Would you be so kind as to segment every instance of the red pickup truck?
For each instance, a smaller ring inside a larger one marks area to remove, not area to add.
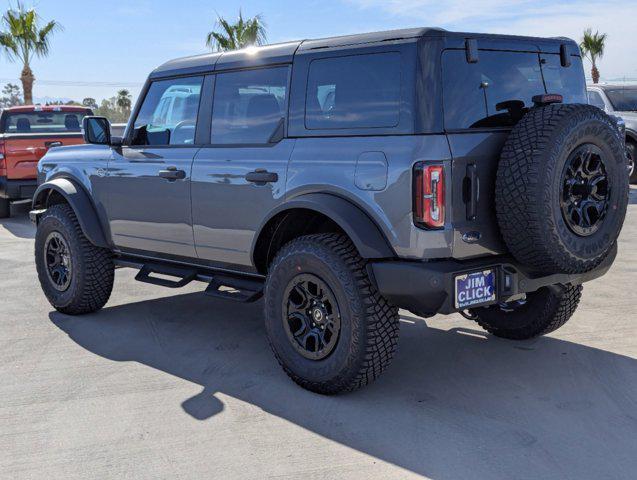
[[[81,128],[83,117],[92,114],[91,110],[81,106],[21,106],[5,109],[0,112],[0,219],[10,216],[10,201],[31,198],[37,186],[37,164],[49,148],[83,143]]]

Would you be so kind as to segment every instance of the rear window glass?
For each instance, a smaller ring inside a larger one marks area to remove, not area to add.
[[[45,112],[36,112],[14,113],[6,112],[4,116],[3,123],[1,130],[6,133],[40,133],[44,134],[55,133],[81,132],[81,127],[84,116],[92,114],[90,111],[68,112],[54,112],[49,111]]]
[[[493,51],[480,51],[478,63],[467,63],[464,50],[446,50],[443,55],[443,60],[445,128],[452,129],[506,127],[515,125],[533,104],[532,100],[533,96],[548,93],[563,94],[565,103],[587,103],[586,93],[580,58],[572,57],[572,64],[569,68],[561,67],[559,55],[540,55],[536,53]]]
[[[311,62],[309,70],[305,124],[307,129],[344,129],[394,127],[399,121],[401,90],[401,58],[398,52],[383,53],[318,59]]]
[[[557,93],[562,95],[564,99],[564,103],[577,103],[586,104],[588,99],[587,96],[585,78],[583,74],[582,58],[571,56],[571,67],[562,67],[559,54],[541,54],[541,67],[546,86],[547,93]]]

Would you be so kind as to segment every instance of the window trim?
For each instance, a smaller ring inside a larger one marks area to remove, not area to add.
[[[260,143],[213,143],[212,120],[214,105],[214,95],[217,85],[217,76],[229,73],[236,73],[246,71],[262,70],[280,68],[287,68],[286,89],[286,93],[285,104],[283,109],[284,127],[283,140],[288,138],[288,129],[289,115],[292,72],[292,64],[287,63],[277,64],[231,69],[212,72],[210,76],[212,77],[214,86],[210,94],[210,109],[207,118],[209,118],[209,124],[207,127],[207,143],[200,146],[203,148],[267,148],[276,146],[279,142],[272,143],[268,142]]]

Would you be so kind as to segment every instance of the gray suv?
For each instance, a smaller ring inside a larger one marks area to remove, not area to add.
[[[564,38],[549,39],[461,33],[423,28],[293,42],[169,61],[151,73],[122,138],[111,135],[107,119],[92,116],[84,121],[85,146],[52,149],[39,163],[39,182],[30,216],[37,225],[35,260],[43,291],[56,310],[73,316],[102,309],[110,296],[116,267],[134,267],[139,281],[174,288],[199,280],[210,296],[246,303],[263,297],[266,333],[275,355],[286,373],[303,388],[326,394],[352,390],[371,382],[388,366],[398,343],[400,307],[420,316],[460,313],[496,336],[518,340],[545,334],[562,326],[576,310],[584,283],[605,274],[616,256],[616,241],[626,213],[628,190],[623,141],[613,119],[588,103],[578,44]]]
[[[629,163],[629,174],[631,183],[637,183],[637,172],[635,169],[635,161],[637,158],[637,85],[627,85],[596,84],[587,86],[588,92],[589,103],[603,110],[610,115],[616,116],[622,119],[625,124],[626,130],[626,146]]]

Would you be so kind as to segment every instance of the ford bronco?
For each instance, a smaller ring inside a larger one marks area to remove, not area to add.
[[[77,106],[19,106],[0,110],[0,219],[10,216],[10,204],[11,200],[31,199],[36,189],[37,163],[49,149],[60,146],[84,143],[81,130],[82,121],[84,116],[93,114],[91,110]]]
[[[623,139],[617,125],[604,111],[589,105],[578,44],[568,39],[458,33],[422,28],[303,41],[176,59],[152,71],[122,137],[112,136],[107,119],[94,117],[84,119],[85,145],[51,150],[39,163],[39,184],[30,217],[36,222],[35,260],[43,292],[56,309],[71,316],[96,311],[109,300],[117,266],[138,269],[137,280],[176,289],[194,281],[205,282],[207,295],[244,302],[263,298],[266,332],[275,356],[288,375],[304,388],[326,394],[352,390],[373,381],[389,364],[397,345],[400,307],[422,317],[459,312],[494,335],[516,341],[554,332],[574,314],[585,282],[605,274],[613,262],[629,198]]]

